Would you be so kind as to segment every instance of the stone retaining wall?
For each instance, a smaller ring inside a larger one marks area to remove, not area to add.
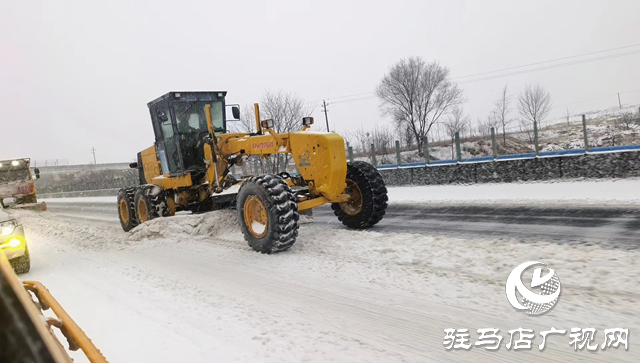
[[[535,181],[561,179],[594,178],[617,178],[640,177],[640,152],[636,151],[622,152],[525,159],[505,160],[476,163],[465,163],[420,167],[389,169],[379,170],[388,186],[414,185],[463,184],[486,183],[506,183],[524,181]]]

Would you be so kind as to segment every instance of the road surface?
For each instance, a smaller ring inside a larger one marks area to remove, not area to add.
[[[387,233],[406,233],[433,234],[455,237],[490,239],[504,239],[519,242],[528,242],[547,241],[562,244],[598,245],[607,248],[617,248],[631,250],[640,249],[640,207],[582,206],[539,206],[467,205],[454,204],[442,205],[391,203],[384,218],[375,228],[376,231]],[[78,220],[88,223],[108,223],[119,226],[117,211],[113,203],[100,203],[72,202],[56,203],[55,199],[50,199],[48,205],[49,211],[58,218],[71,221]],[[344,228],[337,220],[329,206],[323,206],[313,210],[314,222],[325,224],[327,228]]]
[[[270,256],[250,251],[239,231],[234,210],[156,219],[127,234],[120,229],[115,203],[67,202],[49,201],[48,213],[15,212],[25,225],[32,252],[33,270],[22,278],[43,281],[112,362],[162,361],[209,362],[429,362],[433,361],[496,362],[638,361],[637,348],[574,353],[568,334],[550,339],[544,352],[539,350],[541,330],[597,327],[596,343],[601,343],[603,329],[621,327],[636,331],[640,328],[637,286],[640,262],[637,252],[637,212],[632,208],[542,210],[538,208],[391,204],[385,220],[368,232],[345,229],[326,207],[315,210],[314,222],[301,225],[299,239],[290,251]],[[557,269],[563,288],[561,300],[551,312],[534,318],[511,308],[504,294],[505,278],[517,264],[540,259]],[[443,346],[444,328],[469,329],[471,342],[477,341],[476,329],[499,328],[503,340],[499,352],[479,348],[447,350]],[[521,327],[536,331],[532,350],[514,351],[504,347],[511,337],[507,331]]]

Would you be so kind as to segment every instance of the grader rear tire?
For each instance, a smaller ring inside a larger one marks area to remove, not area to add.
[[[160,216],[157,205],[157,200],[152,193],[154,186],[150,185],[146,185],[138,188],[135,194],[134,200],[135,204],[135,210],[137,218],[137,221],[141,224],[156,218]]]
[[[119,219],[122,227],[125,232],[129,231],[139,224],[136,216],[134,200],[135,188],[124,188],[119,190],[117,199]]]
[[[334,213],[343,224],[351,228],[362,229],[369,228],[378,223],[383,217],[386,212],[388,198],[387,195],[387,190],[381,175],[376,168],[365,162],[357,161],[348,164],[346,177],[347,187],[344,192],[352,197],[349,201],[341,203],[333,203],[332,206]]]
[[[299,218],[297,205],[295,201],[295,196],[287,184],[280,176],[268,174],[250,178],[243,183],[237,195],[237,206],[242,232],[250,247],[258,252],[269,254],[281,252],[290,248],[296,241],[299,226],[298,222]]]

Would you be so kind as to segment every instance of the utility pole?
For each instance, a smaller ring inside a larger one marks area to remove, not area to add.
[[[95,151],[96,151],[94,147],[92,147],[92,150],[91,148],[93,155],[94,161],[94,165],[97,164],[96,161]]]
[[[619,107],[622,108],[620,96],[620,93],[618,93]]]
[[[322,112],[324,112],[325,116],[327,132],[329,132],[329,126],[327,112],[327,105],[325,100],[323,100],[323,108]]]

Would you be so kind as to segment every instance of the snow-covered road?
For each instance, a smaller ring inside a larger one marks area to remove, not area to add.
[[[516,361],[621,361],[634,362],[640,360],[633,337],[640,327],[640,293],[636,285],[640,272],[640,254],[634,251],[570,244],[559,244],[544,236],[525,244],[513,239],[486,235],[482,238],[403,228],[394,231],[391,226],[366,231],[353,231],[339,227],[336,221],[328,225],[319,212],[315,223],[302,224],[298,241],[289,252],[269,256],[254,253],[245,243],[238,228],[234,210],[156,219],[127,234],[120,229],[113,203],[68,201],[50,202],[50,213],[15,212],[25,225],[34,261],[32,271],[21,278],[43,281],[112,362],[246,362],[345,362]],[[515,311],[508,303],[503,289],[508,274],[517,264],[532,260],[544,261],[558,271],[563,290],[559,304],[546,315],[533,317]],[[597,327],[596,343],[601,343],[603,329],[619,327],[631,329],[629,352],[620,349],[574,352],[568,335],[551,337],[544,352],[538,351],[539,332],[552,328]],[[445,328],[468,328],[474,342],[477,328],[499,328],[504,339],[500,351],[488,351],[479,347],[458,351],[445,351],[443,341]],[[536,330],[532,350],[515,351],[504,348],[510,337],[507,331],[521,327]]]

